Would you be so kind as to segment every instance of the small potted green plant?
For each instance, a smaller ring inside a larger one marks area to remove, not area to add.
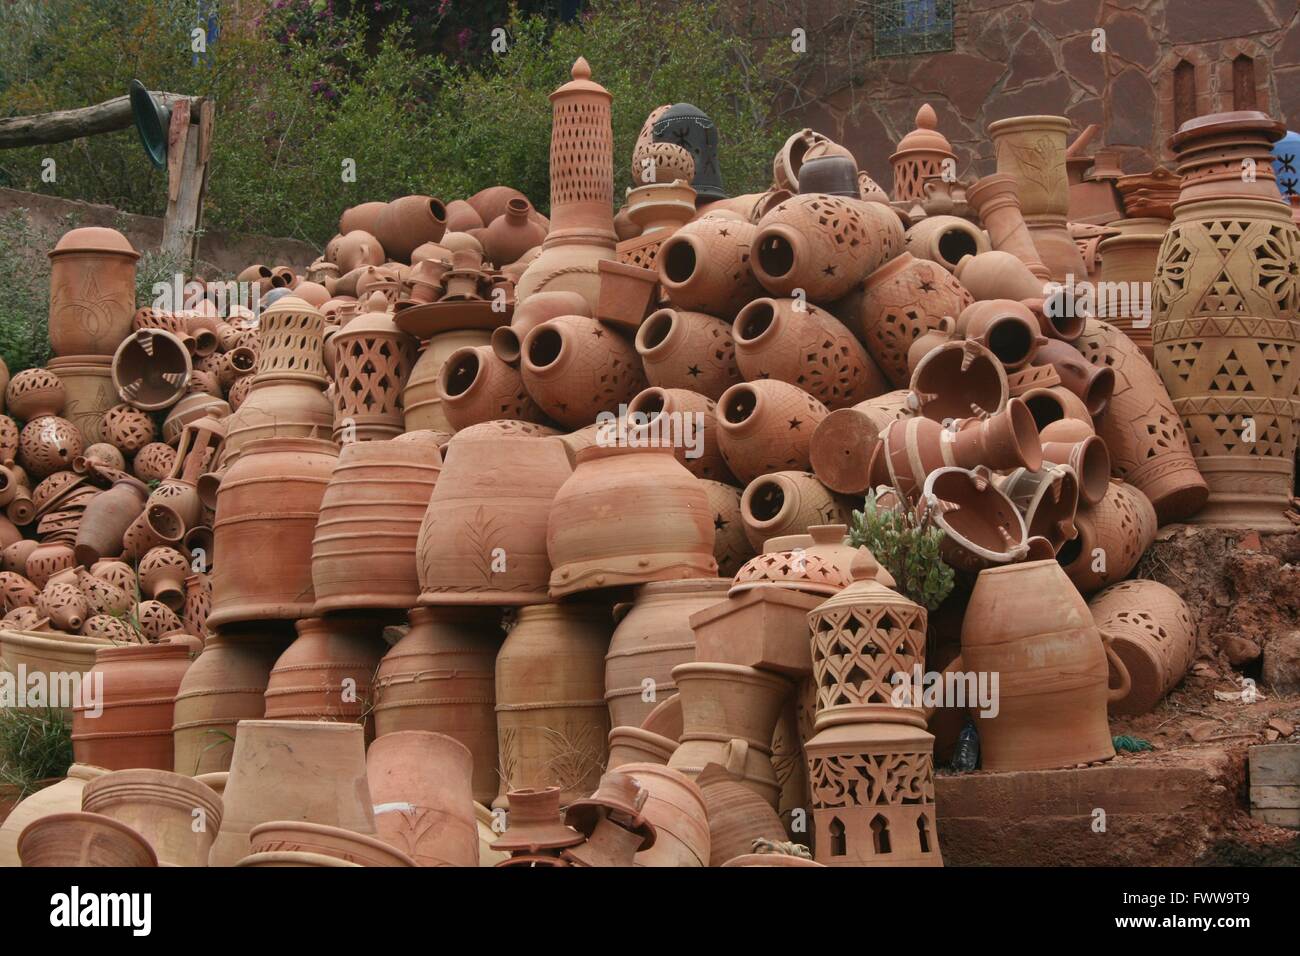
[[[940,550],[943,532],[933,524],[928,513],[920,513],[905,502],[897,508],[884,507],[879,503],[876,492],[872,491],[866,497],[863,511],[853,511],[849,539],[853,546],[866,546],[880,563],[894,578],[898,592],[933,612],[952,591],[955,583],[954,571],[941,559]]]

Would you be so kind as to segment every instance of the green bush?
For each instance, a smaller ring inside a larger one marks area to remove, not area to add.
[[[61,234],[77,224],[71,219],[60,220],[54,228],[43,230],[34,226],[25,212],[20,209],[0,216],[0,274],[5,278],[0,283],[0,356],[11,373],[44,364],[50,355],[48,336],[48,318],[50,283],[50,264],[47,253],[55,244]]]
[[[20,797],[33,792],[41,781],[64,777],[73,761],[73,749],[71,737],[71,723],[61,710],[50,708],[29,711],[12,708],[0,708],[0,784],[17,787]]]
[[[928,514],[920,517],[909,506],[899,510],[880,507],[873,492],[866,497],[863,511],[853,511],[850,532],[850,543],[856,547],[866,546],[881,565],[894,577],[898,592],[933,612],[954,588],[955,572],[942,559],[940,550],[944,534],[930,522]]]

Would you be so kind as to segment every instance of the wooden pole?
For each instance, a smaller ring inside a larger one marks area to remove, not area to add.
[[[203,200],[206,189],[215,109],[213,101],[206,97],[176,103],[173,108],[168,136],[168,200],[164,219],[161,252],[175,255],[188,269],[197,259]]]
[[[131,126],[133,121],[129,97],[124,95],[92,106],[29,116],[0,118],[0,148],[13,148],[56,143],[81,137],[119,130]],[[188,96],[167,92],[152,92],[151,96],[169,106],[189,100]]]

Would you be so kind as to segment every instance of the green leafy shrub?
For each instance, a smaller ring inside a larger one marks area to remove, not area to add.
[[[71,219],[62,219],[51,229],[36,228],[24,210],[15,210],[0,216],[0,274],[5,278],[0,284],[0,354],[11,373],[44,364],[49,357],[48,322],[50,283],[50,262],[47,255],[62,234],[77,224]]]
[[[900,593],[932,611],[938,607],[954,588],[955,572],[941,559],[940,548],[944,533],[933,525],[928,514],[920,517],[910,508],[895,510],[879,506],[873,491],[866,498],[863,511],[853,511],[850,532],[850,543],[855,546],[867,546],[880,564],[895,578]]]
[[[51,708],[39,710],[21,710],[13,708],[0,708],[0,783],[16,787],[22,796],[34,791],[40,781],[66,776],[67,771],[73,761],[73,752],[70,722],[62,710]]]

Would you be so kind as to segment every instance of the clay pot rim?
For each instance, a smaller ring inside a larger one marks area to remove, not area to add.
[[[674,333],[677,327],[680,310],[670,307],[664,307],[651,312],[643,321],[634,338],[634,345],[641,358],[654,358],[665,351],[670,350]],[[662,326],[666,326],[655,343],[647,344],[650,337]]]
[[[82,793],[82,807],[89,812],[97,812],[92,808],[87,808],[87,803],[98,803],[107,807],[130,797],[139,803],[142,797],[151,803],[167,803],[190,810],[196,802],[201,805],[214,832],[219,831],[223,810],[223,803],[219,794],[206,784],[193,777],[164,770],[141,768],[131,768],[98,775],[88,782]]]
[[[705,577],[687,578],[647,582],[636,586],[634,593],[634,600],[643,596],[652,597],[664,594],[689,593],[700,591],[723,591],[731,586],[731,579],[720,577],[713,578]]]
[[[94,355],[75,355],[51,357],[46,363],[46,368],[51,371],[59,369],[69,373],[84,368],[99,370],[110,368],[113,360],[113,355],[96,354]]]
[[[1205,137],[1234,132],[1256,132],[1270,137],[1270,142],[1275,142],[1284,136],[1287,131],[1285,123],[1257,110],[1241,110],[1206,114],[1192,118],[1183,123],[1168,141],[1169,148],[1176,153],[1189,142]]]
[[[736,346],[758,347],[764,342],[778,336],[784,310],[781,303],[793,300],[768,297],[756,298],[747,303],[738,313],[732,324],[732,335]],[[765,321],[763,327],[752,335],[746,335],[746,325],[756,321]],[[806,303],[806,310],[810,313],[816,313],[820,311],[813,303]],[[761,309],[765,314],[759,315]]]
[[[1023,515],[1013,501],[990,481],[980,495],[995,494],[1005,500],[1007,512],[1014,518],[1019,530],[1019,537],[1003,550],[994,550],[974,540],[949,523],[943,511],[937,511],[934,518],[936,524],[959,546],[987,560],[999,562],[1012,561],[1026,553],[1028,534]],[[933,489],[938,480],[950,474],[962,474],[973,486],[978,476],[971,470],[955,466],[949,466],[934,470],[926,478],[922,492],[924,499],[939,498]]]
[[[287,851],[281,850],[247,854],[232,865],[236,867],[246,867],[253,868],[263,865],[280,863],[297,864],[306,867],[361,867],[361,864],[324,854],[305,851]]]
[[[259,835],[271,831],[286,831],[291,834],[302,833],[355,843],[383,857],[398,861],[401,865],[414,867],[418,865],[407,853],[376,837],[342,827],[299,820],[274,820],[257,824],[249,829],[248,834],[250,849],[255,846]],[[308,850],[290,852],[317,852]]]
[[[1073,126],[1072,120],[1064,116],[1045,114],[1028,115],[1004,118],[990,123],[986,130],[988,136],[993,137],[998,133],[1010,130],[1027,130],[1044,127],[1067,134]]]
[[[794,482],[786,472],[773,472],[757,477],[746,485],[741,497],[741,513],[756,530],[766,529],[779,522],[793,506],[791,492],[794,487]],[[754,496],[768,486],[775,486],[780,493],[782,498],[780,506],[770,518],[758,518],[751,509]]]
[[[111,661],[142,657],[158,659],[188,659],[190,650],[185,644],[159,643],[113,644],[98,649],[95,656],[96,666],[102,661]]]
[[[468,767],[472,759],[472,753],[464,744],[450,735],[434,731],[406,729],[406,730],[391,731],[376,737],[367,749],[367,763],[369,763],[374,746],[381,741],[389,741],[384,745],[386,750],[391,743],[405,740],[420,741],[436,740],[439,747],[455,752],[457,759],[463,759]]]
[[[803,234],[784,222],[774,222],[757,230],[751,243],[750,266],[755,277],[766,287],[769,282],[778,284],[788,281],[789,277],[797,272],[799,265],[799,239]],[[768,253],[780,252],[783,257],[788,257],[788,265],[779,272],[775,272],[764,261],[764,246],[770,246]],[[780,247],[771,244],[775,241],[781,243]],[[825,194],[803,194],[809,196],[816,196]]]
[[[277,436],[273,435],[248,440],[241,447],[241,460],[250,455],[250,450],[255,453],[274,450],[316,452],[335,458],[339,456],[339,446],[331,440],[307,437]]]
[[[738,682],[761,685],[771,689],[786,688],[791,685],[790,679],[780,674],[745,665],[721,662],[690,661],[674,666],[670,672],[674,682],[678,683],[680,692],[681,675],[688,679],[698,676],[711,677],[727,676],[733,678]]]
[[[681,289],[698,276],[707,253],[702,237],[694,233],[678,231],[672,234],[661,243],[656,259],[660,284],[667,290]],[[689,248],[691,257],[691,269],[683,276],[677,264],[678,255],[675,250],[684,246]]]
[[[438,393],[444,402],[469,401],[477,392],[482,390],[487,376],[485,364],[480,357],[480,350],[488,348],[496,357],[509,364],[510,360],[498,353],[495,347],[496,333],[510,328],[504,325],[493,331],[493,344],[461,346],[448,355],[439,371],[436,383]],[[453,392],[449,386],[451,377],[468,371],[465,364],[473,360],[473,372],[468,382]]]
[[[133,842],[145,852],[146,858],[152,860],[152,865],[159,865],[156,851],[146,838],[130,826],[106,815],[79,811],[71,811],[42,816],[30,822],[18,836],[16,849],[21,859],[22,848],[34,830],[48,826],[58,829],[70,824],[91,824],[114,831]]]

